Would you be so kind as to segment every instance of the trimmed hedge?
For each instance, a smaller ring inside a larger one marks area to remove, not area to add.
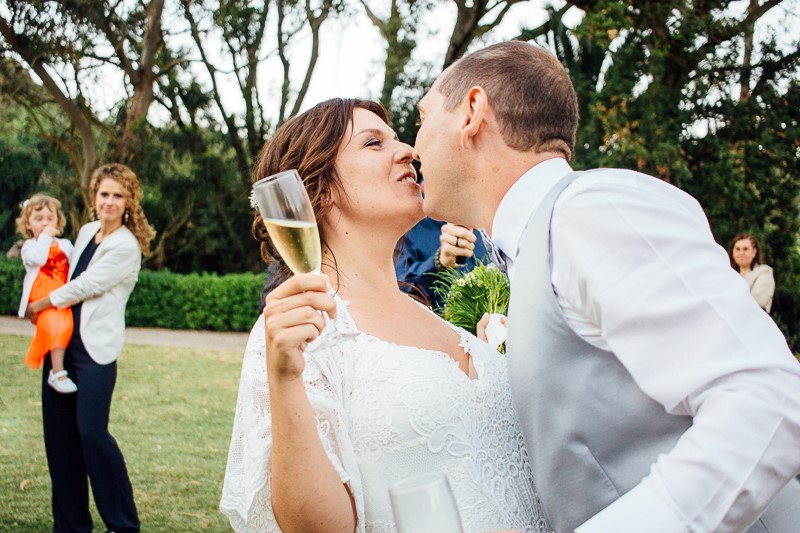
[[[0,257],[0,315],[17,315],[25,270],[20,260],[8,259],[5,257]]]
[[[264,283],[264,275],[251,273],[231,274],[222,276],[207,273],[182,275],[164,271],[142,270],[126,309],[126,323],[130,326],[193,330],[234,331],[249,331],[257,317],[260,294]],[[19,260],[0,259],[0,314],[16,316],[24,273],[24,268]]]

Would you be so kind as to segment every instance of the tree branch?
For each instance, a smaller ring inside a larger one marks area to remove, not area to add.
[[[216,78],[216,69],[207,56],[204,49],[196,21],[190,10],[191,0],[181,0],[187,20],[189,23],[192,37],[200,53],[201,59],[207,70],[211,79],[212,87],[212,96],[226,125],[228,137],[236,155],[241,182],[245,189],[249,187],[249,167],[247,154],[238,134],[238,130],[232,116],[227,113],[220,96],[220,93]]]
[[[91,126],[91,114],[87,111],[78,107],[73,100],[63,93],[61,89],[45,68],[45,64],[30,45],[30,41],[17,34],[4,18],[0,16],[0,32],[8,44],[29,66],[42,82],[45,88],[66,115],[70,122],[76,129],[81,141],[81,145],[83,160],[79,166],[76,159],[76,168],[80,166],[80,182],[82,194],[87,205],[89,200],[88,188],[90,176],[97,164],[98,158],[95,138]]]
[[[368,18],[369,18],[374,25],[380,29],[382,29],[385,24],[385,22],[375,15],[368,5],[365,0],[360,0],[360,2],[364,8]]]
[[[306,13],[312,34],[312,48],[307,70],[300,89],[295,100],[290,116],[294,116],[298,113],[308,89],[310,82],[319,54],[319,35],[321,25],[328,16],[333,5],[333,0],[327,0],[324,1],[319,15],[315,16],[309,0],[306,0]]]

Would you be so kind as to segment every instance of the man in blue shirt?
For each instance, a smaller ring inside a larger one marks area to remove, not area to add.
[[[397,278],[401,283],[401,289],[408,293],[424,296],[433,309],[440,309],[443,303],[434,293],[432,285],[436,278],[435,273],[448,268],[457,268],[468,271],[474,268],[476,259],[485,262],[487,258],[487,251],[478,233],[465,227],[425,218],[410,230],[398,243],[397,250],[399,254],[395,262]]]

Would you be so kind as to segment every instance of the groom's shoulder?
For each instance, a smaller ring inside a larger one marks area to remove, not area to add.
[[[605,168],[585,172],[561,193],[554,206],[554,219],[558,219],[560,225],[566,220],[580,223],[603,220],[609,216],[621,216],[625,218],[638,218],[649,213],[653,215],[657,213],[680,216],[680,212],[692,219],[706,219],[700,203],[687,193],[661,179],[637,171],[624,169]]]
[[[684,191],[662,179],[635,170],[614,168],[599,168],[583,172],[564,192],[559,199],[561,205],[573,199],[585,200],[589,198],[602,202],[616,198],[622,199],[628,197],[645,201],[649,199],[657,201],[665,198],[683,202],[697,203],[695,199]]]
[[[607,189],[612,190],[630,188],[634,189],[659,184],[667,184],[663,180],[641,172],[629,169],[619,168],[596,168],[583,171],[579,171],[577,178],[571,187],[575,190],[602,189]]]

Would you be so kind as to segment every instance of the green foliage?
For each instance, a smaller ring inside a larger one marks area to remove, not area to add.
[[[436,273],[437,278],[432,285],[434,290],[443,302],[443,307],[437,311],[443,318],[451,323],[475,334],[477,323],[485,313],[494,313],[507,314],[510,294],[509,282],[507,277],[489,261],[485,263],[477,262],[476,266],[470,272],[463,272],[452,268]]]
[[[420,118],[417,103],[422,96],[431,86],[435,78],[435,70],[431,64],[426,64],[411,75],[404,73],[398,77],[398,84],[393,91],[392,105],[389,109],[391,125],[401,141],[414,146]]]
[[[143,125],[139,134],[140,143],[135,168],[144,185],[145,198],[143,208],[151,223],[160,234],[156,237],[153,256],[146,261],[146,267],[158,269],[165,268],[182,273],[208,271],[224,274],[233,272],[256,271],[261,267],[258,245],[251,235],[252,212],[248,201],[249,185],[246,189],[241,182],[232,150],[226,146],[222,134],[213,131],[173,126],[158,128]]]
[[[785,335],[790,346],[796,355],[800,356],[800,326],[800,289],[800,250],[795,249],[787,257],[773,263],[777,266],[775,272],[776,288],[771,315]]]
[[[0,315],[17,315],[22,289],[22,285],[25,271],[21,261],[7,259],[4,255],[0,259]]]
[[[729,116],[726,124],[711,135],[684,144],[693,179],[680,184],[698,199],[704,207],[718,241],[728,249],[735,234],[742,232],[753,233],[759,237],[765,262],[773,267],[777,284],[772,314],[796,352],[800,351],[800,265],[797,246],[798,222],[798,198],[800,194],[800,164],[796,144],[800,134],[800,83],[793,81],[784,95],[769,87],[746,103],[720,102],[714,107]]]
[[[731,238],[739,231],[758,234],[768,263],[775,269],[777,288],[772,314],[796,352],[800,351],[800,263],[797,249],[800,158],[797,141],[800,136],[800,56],[796,46],[777,46],[777,27],[767,27],[765,32],[753,33],[744,13],[737,13],[719,0],[691,4],[681,0],[631,2],[624,0],[604,0],[584,4],[585,15],[574,31],[564,27],[553,10],[550,38],[561,61],[567,66],[577,93],[581,116],[574,162],[575,168],[612,167],[632,168],[664,179],[693,195],[704,208],[717,242],[727,249]],[[753,51],[748,68],[743,67],[742,43],[753,42]]]
[[[50,141],[37,135],[36,120],[17,107],[0,100],[0,120],[4,126],[0,132],[0,175],[2,179],[0,190],[0,250],[4,253],[20,237],[16,232],[15,220],[19,214],[19,204],[36,192],[46,192],[60,199],[65,204],[69,205],[69,201],[63,201],[58,192],[51,184],[48,177],[59,173],[64,163],[63,159]]]
[[[252,213],[247,198],[249,189],[242,184],[233,154],[222,134],[211,129],[175,124],[156,128],[143,123],[137,130],[139,143],[135,149],[136,157],[130,164],[141,180],[144,194],[143,209],[157,232],[156,240],[152,243],[154,254],[144,262],[148,268],[169,270],[183,273],[208,271],[224,274],[232,272],[258,271],[262,267],[257,245],[251,234]],[[60,200],[68,222],[64,236],[73,240],[86,217],[78,177],[70,170],[66,155],[49,138],[61,136],[59,128],[51,125],[52,131],[41,131],[34,114],[26,114],[21,107],[5,101],[0,101],[0,115],[6,126],[0,133],[0,173],[3,177],[3,186],[0,190],[0,251],[5,252],[17,238],[15,224],[19,203],[36,191],[48,192]],[[103,153],[113,153],[113,142],[100,147]]]
[[[144,532],[195,532],[218,533],[231,531],[226,519],[217,509],[221,492],[241,367],[241,353],[235,352],[127,345],[118,363],[118,376],[110,421],[110,431],[118,441],[124,455]],[[3,334],[0,338],[0,363],[4,369],[1,380],[0,424],[3,432],[3,459],[0,463],[0,501],[0,531],[25,533],[51,531],[50,481],[43,443],[41,415],[41,374],[23,366],[23,360],[30,338]],[[95,531],[104,531],[103,522],[92,504]]]
[[[249,331],[257,317],[260,294],[264,283],[264,274],[245,273],[220,276],[215,274],[191,274],[185,275],[162,271],[141,270],[139,279],[126,308],[126,322],[128,326],[155,327],[186,330]],[[20,261],[0,258],[0,315],[16,315],[20,299],[24,268]]]
[[[224,331],[249,331],[257,317],[259,300],[264,281],[263,275],[248,273],[221,276],[214,274],[177,274],[165,271],[155,271],[143,270],[140,274],[138,283],[127,306],[126,321],[128,325],[180,329]]]

